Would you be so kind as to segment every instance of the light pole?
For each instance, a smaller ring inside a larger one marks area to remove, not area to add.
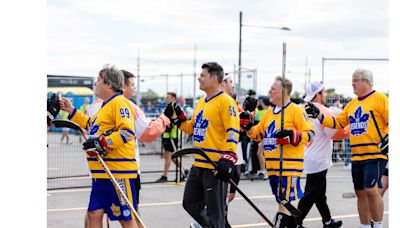
[[[291,31],[291,29],[287,27],[282,27],[266,26],[250,25],[246,25],[242,24],[242,11],[240,11],[240,16],[239,14],[240,23],[239,21],[240,26],[239,33],[239,52],[238,71],[238,87],[241,88],[241,67],[242,69],[241,61],[242,43],[242,27],[251,27],[255,28],[272,29],[276,29],[280,30]]]

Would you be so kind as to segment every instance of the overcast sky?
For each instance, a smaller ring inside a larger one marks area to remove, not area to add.
[[[233,71],[234,64],[238,65],[239,27],[239,11],[243,11],[243,24],[264,26],[289,27],[291,31],[242,27],[242,67],[257,69],[257,91],[261,94],[266,94],[275,76],[282,73],[282,43],[287,42],[287,77],[294,82],[294,90],[303,93],[307,58],[312,80],[321,80],[321,58],[388,58],[388,2],[384,0],[342,0],[328,1],[312,0],[304,1],[290,0],[272,1],[260,0],[244,1],[234,0],[170,1],[96,0],[68,0],[64,1],[48,1],[47,34],[47,74],[95,76],[105,63],[111,63],[120,68],[129,70],[136,74],[138,49],[140,53],[140,75],[183,74],[194,74],[194,46],[197,45],[196,60],[196,74],[200,72],[202,62],[217,61],[223,66],[226,72]],[[376,90],[388,92],[388,62],[371,61],[327,61],[325,65],[325,85],[347,96],[354,97],[351,86],[351,75],[358,66],[373,70]],[[142,90],[152,89],[162,95],[167,89],[181,94],[180,77],[170,77],[166,86],[166,77],[146,77],[140,86]],[[190,97],[193,93],[193,76],[184,76],[183,94]],[[252,87],[251,80],[244,74],[242,84],[248,88]]]

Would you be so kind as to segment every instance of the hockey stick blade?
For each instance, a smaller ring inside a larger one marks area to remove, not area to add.
[[[213,161],[210,158],[203,150],[196,148],[188,148],[177,151],[173,154],[171,158],[173,159],[189,154],[197,154],[203,157],[216,169],[217,169],[218,165]],[[232,179],[229,179],[229,183],[236,188],[236,189],[239,193],[252,207],[271,227],[274,227],[273,223],[269,220],[253,202],[245,195]]]
[[[65,120],[55,120],[51,121],[51,126],[58,128],[68,128],[73,129],[79,132],[79,133],[85,137],[85,135],[82,128],[77,124],[71,121]]]

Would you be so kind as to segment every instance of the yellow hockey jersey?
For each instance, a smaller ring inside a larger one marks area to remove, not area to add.
[[[228,151],[236,153],[236,148],[239,136],[239,125],[240,125],[238,109],[236,101],[231,97],[222,91],[221,91],[209,99],[201,98],[197,104],[192,119],[181,124],[180,129],[190,134],[193,134],[193,146],[202,149],[213,161],[218,162],[220,155],[223,151]],[[212,165],[208,163],[206,159],[196,154],[195,157],[194,166],[204,168],[213,169]]]
[[[303,138],[297,147],[290,144],[284,145],[283,150],[283,163],[282,176],[301,176],[303,170],[304,154],[304,149],[305,143],[309,142],[313,134],[313,129],[311,123],[306,114],[303,108],[291,102],[290,102],[285,105],[284,112],[284,129],[295,129],[301,132]],[[276,107],[272,108],[269,108],[263,116],[258,124],[253,127],[251,134],[247,134],[252,138],[258,141],[262,140],[264,151],[264,156],[266,163],[266,168],[269,176],[274,175],[279,176],[280,150],[280,146],[276,142],[275,132],[281,128],[281,109]]]
[[[112,149],[103,159],[113,174],[115,178],[136,178],[138,167],[135,157],[135,150],[134,115],[132,107],[128,100],[119,94],[116,94],[112,97],[103,103],[101,107],[91,118],[76,109],[70,114],[69,119],[78,124],[89,132],[89,137],[99,136],[102,134],[106,135],[105,137],[108,147]],[[98,178],[109,179],[103,168],[96,158],[94,157],[87,156],[88,164],[93,178]]]
[[[371,116],[370,111],[373,111],[375,117],[383,138],[388,134],[388,97],[380,92],[372,91],[372,92],[363,97],[355,98],[348,103],[340,114],[336,117],[329,117],[322,114],[321,121],[322,124],[328,127],[340,129],[349,124],[350,124],[350,145],[352,152],[352,161],[359,161],[371,159],[379,159],[377,158],[387,159],[387,156],[382,154],[378,146],[380,138]]]

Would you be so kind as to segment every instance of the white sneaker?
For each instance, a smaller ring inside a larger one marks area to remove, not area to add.
[[[349,170],[351,170],[351,166],[352,168],[351,163],[349,163],[349,164],[344,166],[344,169]]]
[[[264,171],[260,170],[259,171],[258,169],[257,174],[258,179],[266,179],[267,177],[266,172],[265,174],[265,169]]]
[[[194,222],[190,224],[190,228],[202,228],[202,226],[196,222]]]

